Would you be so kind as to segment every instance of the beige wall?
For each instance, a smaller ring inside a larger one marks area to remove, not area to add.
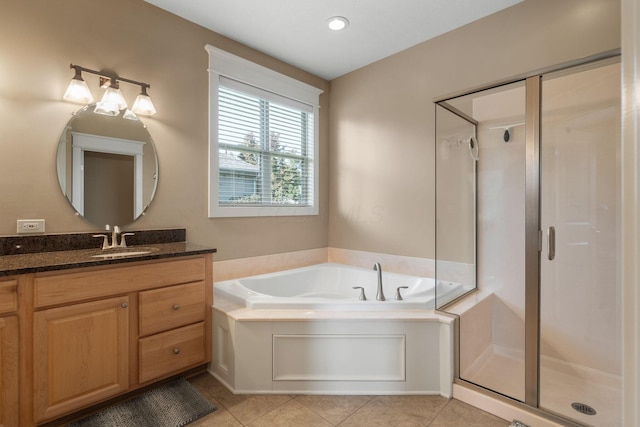
[[[126,77],[147,82],[159,114],[145,120],[158,150],[160,173],[158,194],[145,216],[128,229],[186,227],[189,241],[219,247],[218,260],[318,248],[327,246],[400,255],[433,258],[434,209],[433,156],[434,115],[433,98],[525,72],[619,47],[619,0],[530,0],[332,81],[330,101],[328,83],[138,0],[114,0],[107,4],[83,0],[0,0],[0,149],[0,235],[14,234],[17,218],[46,218],[47,232],[60,233],[97,229],[76,216],[58,188],[54,160],[57,141],[71,113],[80,107],[60,99],[73,72],[67,66],[72,62],[92,69],[109,68]],[[230,51],[325,90],[321,98],[321,213],[318,217],[227,219],[207,219],[207,56],[203,46],[208,43]],[[121,85],[130,103],[136,95],[136,87]]]
[[[618,0],[527,0],[508,9],[331,81],[330,114],[330,208],[329,245],[333,247],[429,258],[434,258],[434,112],[433,99],[524,73],[620,47],[620,5]]]
[[[186,227],[188,241],[219,247],[218,260],[323,247],[327,247],[328,203],[328,82],[264,55],[139,0],[111,0],[105,3],[94,0],[0,0],[0,160],[0,236],[16,233],[16,218],[45,218],[47,232],[56,233],[97,230],[76,215],[59,190],[55,166],[56,146],[66,123],[80,106],[61,100],[72,74],[69,64],[74,63],[93,69],[109,68],[126,78],[151,83],[150,92],[159,113],[151,118],[143,118],[156,145],[159,161],[159,185],[156,197],[145,216],[126,229]],[[291,218],[207,219],[208,87],[208,56],[203,46],[209,43],[325,90],[321,98],[320,157],[320,215],[315,217]],[[137,94],[138,88],[122,83],[121,88],[130,105]],[[99,96],[97,77],[84,74],[95,98]]]

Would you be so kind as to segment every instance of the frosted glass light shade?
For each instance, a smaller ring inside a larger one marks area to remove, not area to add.
[[[113,105],[117,106],[118,110],[121,110],[127,108],[127,104],[121,92],[118,88],[110,87],[106,89],[106,90],[101,100],[101,102],[106,104]]]
[[[127,108],[124,114],[123,113],[123,118],[126,119],[136,121],[140,120],[139,119],[136,115],[135,113],[128,109]]]
[[[137,114],[146,115],[150,116],[155,114],[156,110],[149,96],[145,94],[139,94],[136,99],[132,107],[132,111]]]
[[[93,101],[93,97],[86,83],[83,79],[74,77],[71,81],[63,97],[65,100],[78,103],[84,104],[88,104]]]
[[[120,111],[117,104],[110,102],[101,101],[97,103],[94,109],[94,113],[106,115],[111,116],[115,116],[119,115]]]

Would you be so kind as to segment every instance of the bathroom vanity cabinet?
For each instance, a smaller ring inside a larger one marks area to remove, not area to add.
[[[17,306],[17,279],[13,278],[0,279],[0,427],[18,426],[18,329]]]
[[[19,308],[20,334],[20,425],[36,425],[53,420],[160,380],[209,363],[211,354],[212,254],[197,255],[56,271],[39,272],[21,276]],[[5,338],[11,340],[11,331],[5,335],[2,327],[3,351]],[[11,385],[3,373],[2,386]],[[6,321],[7,327],[17,330],[17,325]]]

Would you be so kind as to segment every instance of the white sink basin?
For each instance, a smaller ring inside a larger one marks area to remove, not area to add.
[[[124,257],[142,255],[150,253],[152,251],[134,251],[130,252],[123,252],[119,253],[103,254],[94,255],[91,257],[98,258],[120,258]]]
[[[148,254],[154,252],[158,250],[157,248],[148,247],[134,248],[133,247],[128,249],[126,248],[109,249],[104,251],[101,253],[92,256],[93,258],[110,259],[119,258],[123,258]]]

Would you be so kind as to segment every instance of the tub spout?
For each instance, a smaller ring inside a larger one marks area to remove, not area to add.
[[[373,267],[374,270],[377,271],[378,284],[377,289],[376,300],[381,301],[386,301],[383,290],[382,277],[382,270],[381,266],[379,262],[376,262]]]

